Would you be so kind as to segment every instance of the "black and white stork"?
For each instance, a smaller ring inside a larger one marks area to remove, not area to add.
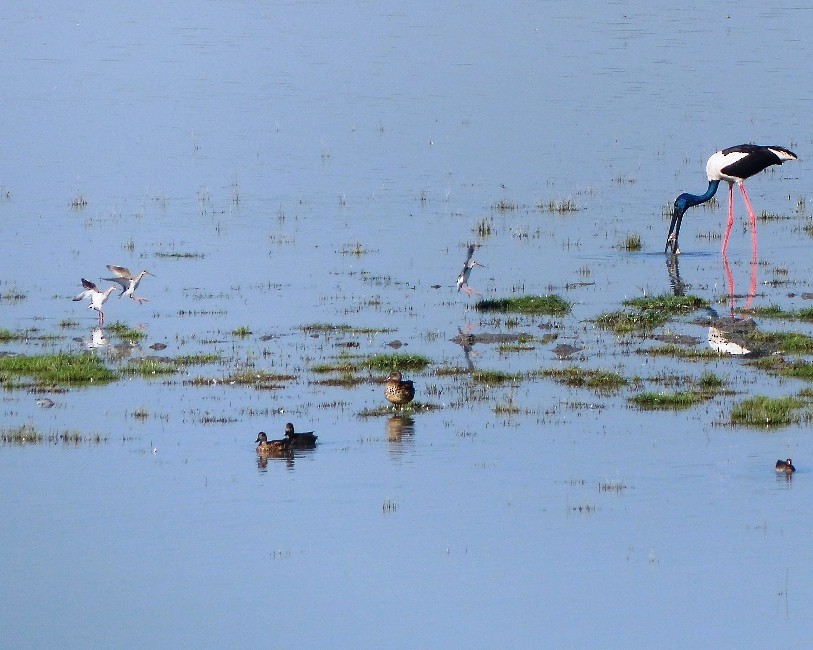
[[[679,255],[678,236],[683,216],[688,208],[701,204],[712,198],[717,191],[720,181],[727,181],[729,185],[728,218],[721,251],[725,253],[733,222],[733,187],[735,183],[740,187],[748,213],[751,227],[753,253],[756,258],[756,219],[743,184],[744,180],[773,165],[778,165],[789,160],[797,160],[797,155],[788,149],[778,146],[763,146],[751,144],[742,144],[716,152],[709,158],[706,168],[709,184],[706,192],[700,196],[687,193],[680,194],[675,201],[673,214],[664,252]]]

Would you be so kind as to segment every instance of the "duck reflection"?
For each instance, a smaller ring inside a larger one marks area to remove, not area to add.
[[[386,434],[390,452],[396,454],[404,453],[407,446],[411,446],[414,440],[415,425],[413,417],[399,414],[389,418],[386,422]]]

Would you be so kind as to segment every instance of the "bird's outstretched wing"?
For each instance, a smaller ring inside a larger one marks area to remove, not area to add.
[[[130,280],[134,277],[128,269],[124,267],[113,265],[107,265],[107,268],[114,274],[118,277],[123,279]],[[118,280],[112,280],[114,281],[121,282]]]
[[[111,281],[116,283],[121,286],[122,290],[122,295],[129,287],[130,281],[124,277],[116,277],[112,278],[102,278],[102,280],[107,281]]]

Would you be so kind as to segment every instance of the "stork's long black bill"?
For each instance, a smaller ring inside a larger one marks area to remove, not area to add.
[[[675,209],[672,217],[664,251],[666,253],[674,255],[679,253],[678,242],[678,236],[682,220],[683,212],[678,209]]]

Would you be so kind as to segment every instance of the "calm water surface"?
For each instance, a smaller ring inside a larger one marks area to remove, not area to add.
[[[222,360],[171,375],[49,394],[51,409],[22,389],[1,393],[4,431],[28,424],[41,433],[77,432],[82,444],[0,445],[0,559],[4,568],[0,638],[4,647],[178,646],[369,647],[760,647],[779,642],[808,644],[813,595],[808,546],[813,455],[808,423],[769,431],[729,426],[731,407],[751,394],[794,395],[804,383],[776,380],[735,358],[693,362],[640,355],[645,339],[611,336],[591,321],[628,298],[671,291],[663,250],[669,220],[663,214],[680,191],[703,192],[705,158],[718,148],[749,141],[791,147],[801,158],[747,183],[754,207],[783,217],[760,222],[756,306],[808,307],[810,253],[811,103],[809,40],[813,9],[748,2],[716,12],[703,3],[667,8],[644,3],[537,3],[485,6],[381,3],[182,3],[78,9],[8,9],[3,17],[4,141],[0,153],[0,229],[7,247],[0,268],[0,328],[33,336],[1,345],[3,353],[81,350],[94,341],[95,314],[72,300],[82,276],[99,282],[110,263],[151,271],[139,290],[149,303],[109,299],[105,320],[140,328],[148,335],[137,347],[123,346],[107,327],[96,333],[96,353],[112,367],[156,353],[147,346],[163,342],[167,357],[212,352]],[[438,370],[468,366],[518,374],[571,365],[612,370],[657,391],[715,372],[731,391],[683,412],[647,413],[628,405],[633,385],[610,397],[532,377],[492,387]],[[383,404],[380,372],[354,388],[325,386],[311,369],[342,354],[389,353],[395,339],[434,363],[412,374],[420,401],[440,408],[402,418],[358,416]],[[726,195],[720,191],[720,209],[691,211],[684,222],[679,273],[688,290],[725,311],[726,278],[719,250]],[[479,242],[471,285],[486,297],[557,293],[574,304],[566,318],[484,317],[453,287],[469,242]],[[280,436],[287,421],[320,434],[317,450],[262,463],[253,452],[257,430]],[[736,293],[748,291],[750,239],[739,196],[734,198],[738,220],[728,249]],[[524,352],[477,344],[469,358],[451,339],[460,333],[528,333],[538,339]],[[232,385],[226,378],[250,368],[293,376],[274,390]],[[389,331],[313,335],[302,328],[317,322]],[[708,329],[685,318],[662,329],[700,338],[703,346]],[[799,470],[791,482],[773,475],[772,463],[790,455]],[[760,320],[759,327],[813,333],[806,323]],[[618,245],[630,234],[640,234],[645,250],[627,254]],[[579,211],[556,214],[538,206],[572,200]],[[582,349],[561,362],[552,350],[562,342]]]

